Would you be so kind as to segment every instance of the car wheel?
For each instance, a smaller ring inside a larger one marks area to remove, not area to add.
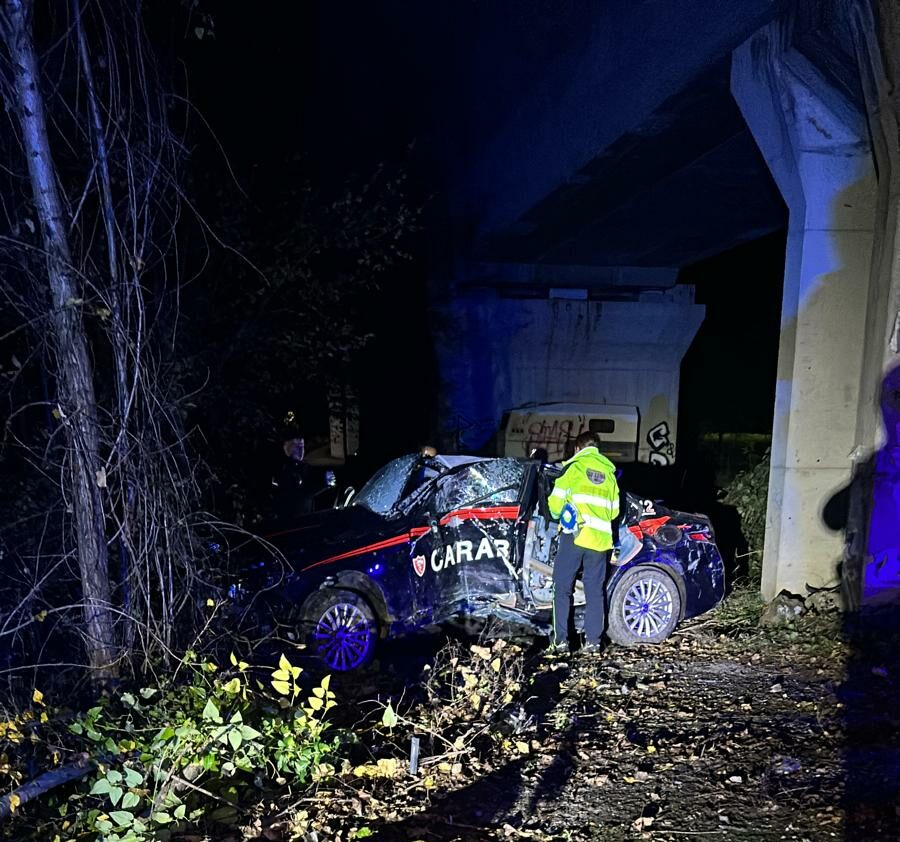
[[[681,596],[673,578],[658,568],[640,565],[627,571],[616,585],[610,600],[608,630],[608,636],[613,642],[627,646],[645,643],[658,643],[664,640],[671,634],[678,622],[681,610]]]
[[[328,668],[337,671],[348,671],[364,667],[373,659],[378,637],[378,621],[374,610],[367,600],[359,594],[352,591],[335,588],[328,588],[315,593],[303,608],[305,641],[310,651],[321,659]]]

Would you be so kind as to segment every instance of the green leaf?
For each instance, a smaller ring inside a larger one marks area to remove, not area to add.
[[[174,817],[179,820],[184,819],[186,812],[186,804],[181,804],[175,809],[174,813]]]
[[[128,827],[133,823],[134,817],[132,813],[124,810],[116,810],[118,811],[113,811],[109,814],[112,821],[116,823],[116,825],[123,827]]]
[[[291,695],[291,685],[287,681],[279,680],[274,680],[271,682],[274,689],[279,693],[283,695]]]
[[[228,732],[228,741],[234,751],[237,751],[243,740],[240,730],[234,729]]]
[[[122,773],[114,769],[110,769],[107,773],[106,777],[110,784],[116,785],[122,783],[123,779]]]
[[[382,724],[384,727],[391,728],[395,727],[398,723],[398,718],[390,702],[386,706],[382,718]]]
[[[121,696],[122,703],[129,707],[134,707],[138,704],[135,696],[130,693],[126,693]]]
[[[175,730],[170,726],[165,726],[157,735],[155,739],[156,741],[165,742],[170,741],[175,735]]]
[[[111,786],[109,793],[109,798],[114,807],[116,806],[122,797],[124,791],[121,787],[117,786]]]
[[[289,676],[295,679],[301,674],[302,668],[293,666],[282,653],[279,660],[279,668],[273,675],[273,677],[281,679]]]
[[[262,736],[260,732],[250,726],[244,725],[240,727],[240,732],[244,740],[253,740],[258,738]]]
[[[144,780],[144,776],[139,771],[125,765],[124,770],[125,782],[128,787],[138,787]]]
[[[129,810],[137,806],[140,802],[140,796],[132,792],[126,792],[122,799],[121,806],[123,810]]]
[[[147,700],[151,698],[159,691],[155,688],[142,688],[139,692],[142,698]]]
[[[211,721],[220,724],[223,722],[221,714],[213,699],[209,698],[207,701],[202,713],[202,718],[207,721]]]
[[[96,781],[90,790],[90,794],[95,795],[105,795],[109,793],[111,786],[109,781],[104,778]]]
[[[166,824],[172,822],[172,816],[168,813],[164,811],[160,811],[152,814],[150,818],[158,824]]]

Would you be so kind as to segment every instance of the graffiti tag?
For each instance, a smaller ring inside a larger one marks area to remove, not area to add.
[[[674,460],[674,444],[670,438],[670,429],[666,421],[662,421],[647,432],[646,440],[650,448],[649,463],[663,466],[670,465]]]
[[[575,439],[585,428],[585,420],[584,416],[579,416],[577,421],[571,418],[565,419],[536,419],[531,421],[528,426],[525,447],[525,455],[529,455],[536,448],[545,448],[551,461],[563,458],[567,443]]]

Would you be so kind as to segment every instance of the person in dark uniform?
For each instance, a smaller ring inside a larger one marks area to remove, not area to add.
[[[300,437],[286,439],[283,443],[284,461],[273,483],[278,493],[277,510],[280,521],[288,521],[314,511],[314,496],[315,492],[313,472],[305,460],[305,440]]]

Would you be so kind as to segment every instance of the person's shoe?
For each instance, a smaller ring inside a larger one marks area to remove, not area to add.
[[[602,650],[602,646],[598,643],[587,643],[581,647],[579,654],[586,656],[597,656],[601,654]]]
[[[568,641],[552,642],[546,650],[546,655],[551,658],[563,658],[567,657],[571,654],[571,650]]]

